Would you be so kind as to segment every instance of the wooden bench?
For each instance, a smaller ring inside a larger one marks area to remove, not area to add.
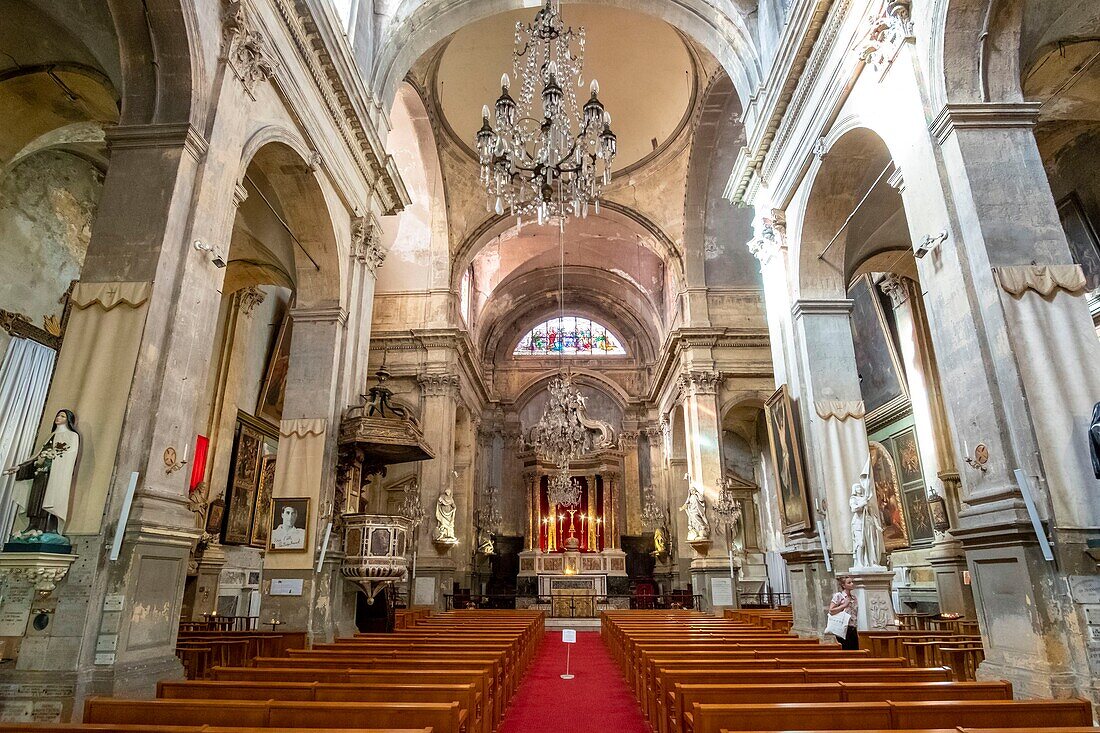
[[[755,731],[886,730],[978,726],[1050,728],[1054,727],[1087,726],[1092,722],[1091,705],[1085,700],[1029,700],[1025,701],[949,701],[838,703],[794,703],[747,705],[695,704],[691,713],[684,714],[684,730],[688,733],[719,733],[723,731]]]
[[[157,699],[202,699],[265,700],[324,702],[413,702],[440,703],[457,702],[472,721],[471,730],[482,733],[491,733],[491,723],[483,714],[482,699],[474,683],[456,684],[423,684],[396,682],[366,682],[334,683],[308,682],[208,681],[173,682],[161,681],[157,688]]]
[[[217,700],[125,700],[105,698],[90,698],[85,702],[84,721],[91,723],[126,724],[202,725],[239,726],[258,728],[393,728],[399,726],[432,729],[433,733],[464,733],[466,729],[464,716],[457,703],[354,703]]]

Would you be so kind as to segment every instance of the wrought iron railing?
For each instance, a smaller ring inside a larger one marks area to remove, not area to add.
[[[777,593],[769,591],[757,593],[740,593],[741,608],[776,608],[784,606],[789,606],[791,603],[791,593]]]
[[[476,594],[444,594],[446,610],[477,608],[482,609],[513,609],[519,607],[546,607],[551,617],[562,618],[597,617],[601,611],[619,608],[642,609],[670,609],[705,610],[702,595],[689,595],[685,592],[675,592],[657,595],[595,594],[560,595]]]

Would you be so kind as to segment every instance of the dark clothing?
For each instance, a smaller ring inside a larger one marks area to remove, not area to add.
[[[838,638],[842,649],[847,650],[859,650],[859,640],[857,628],[854,626],[849,626],[847,630],[847,635],[843,638]]]
[[[1100,479],[1100,403],[1097,403],[1094,407],[1092,418],[1089,431],[1089,444],[1095,478]]]

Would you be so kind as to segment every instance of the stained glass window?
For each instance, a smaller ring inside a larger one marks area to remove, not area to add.
[[[560,355],[625,355],[626,351],[615,336],[605,327],[586,318],[570,316],[554,318],[536,326],[522,339],[514,351],[515,355],[553,356]]]

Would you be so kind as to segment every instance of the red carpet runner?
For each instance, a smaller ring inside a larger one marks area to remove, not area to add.
[[[511,705],[505,715],[498,733],[651,733],[649,728],[618,667],[614,664],[598,632],[579,632],[571,654],[570,671],[576,678],[568,681],[559,678],[565,671],[566,651],[559,631],[548,632]]]

